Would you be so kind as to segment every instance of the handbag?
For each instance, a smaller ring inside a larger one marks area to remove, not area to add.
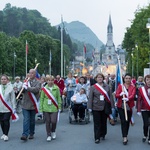
[[[109,102],[105,101],[105,105],[104,108],[105,114],[109,115],[112,114],[111,105]]]

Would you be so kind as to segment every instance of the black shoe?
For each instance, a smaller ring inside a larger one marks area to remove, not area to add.
[[[79,122],[82,122],[82,119],[80,117]]]
[[[145,142],[146,141],[146,137],[143,137],[142,140],[142,142]]]
[[[102,140],[105,140],[105,136],[104,137],[103,135]]]
[[[29,139],[34,139],[34,137],[35,136],[31,135],[30,134]]]
[[[96,144],[100,143],[100,141],[101,140],[97,139],[95,141]]]
[[[23,136],[19,139],[26,141],[27,139],[27,137],[25,136]]]

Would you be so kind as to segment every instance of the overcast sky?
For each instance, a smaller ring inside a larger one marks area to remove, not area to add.
[[[0,11],[4,8],[6,3],[11,3],[12,6],[22,7],[26,7],[28,9],[37,9],[42,15],[43,16],[49,19],[51,24],[54,25],[60,24],[61,16],[62,14],[63,16],[64,21],[68,22],[68,23],[72,21],[78,21],[82,22],[92,30],[105,45],[107,38],[107,29],[109,14],[111,14],[112,21],[113,27],[113,33],[114,43],[116,46],[120,44],[122,42],[126,28],[130,26],[131,22],[130,21],[135,18],[134,17],[134,13],[138,7],[138,6],[143,7],[148,5],[149,1],[150,0],[0,0]]]

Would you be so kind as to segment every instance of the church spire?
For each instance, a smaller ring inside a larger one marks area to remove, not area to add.
[[[107,28],[107,33],[113,33],[113,29],[111,19],[111,15],[109,15],[109,20]]]

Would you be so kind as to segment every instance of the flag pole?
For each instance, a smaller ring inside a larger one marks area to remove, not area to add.
[[[50,49],[50,53],[49,66],[49,73],[51,76],[51,51]]]
[[[61,15],[61,77],[63,77],[63,17]]]
[[[26,39],[26,77],[27,75],[27,58],[28,48],[28,44]]]
[[[66,62],[65,55],[64,57],[64,76],[65,78],[65,73],[66,65],[65,67]]]
[[[120,78],[122,86],[122,90],[124,93],[123,83],[122,79],[122,75],[121,68],[119,54],[118,56],[118,62],[120,73]],[[126,105],[126,101],[123,101],[124,105],[124,109],[125,117],[126,121],[128,121],[127,110]],[[125,98],[125,95],[123,95],[123,98]]]

